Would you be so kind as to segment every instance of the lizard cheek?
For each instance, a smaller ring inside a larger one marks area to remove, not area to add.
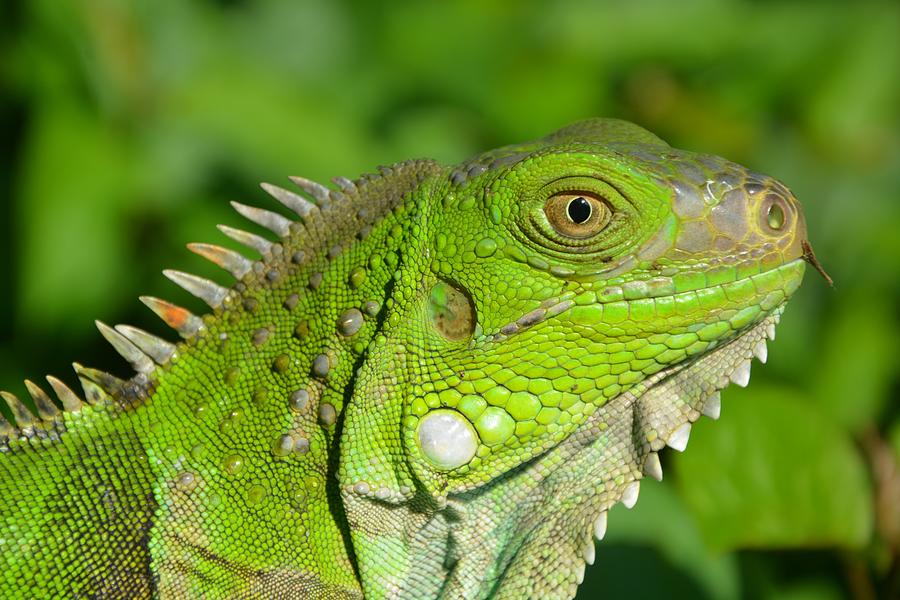
[[[478,437],[472,426],[464,416],[454,410],[440,409],[429,413],[420,421],[417,431],[417,439],[423,454],[438,470],[452,470],[469,463],[476,453],[478,446]]]

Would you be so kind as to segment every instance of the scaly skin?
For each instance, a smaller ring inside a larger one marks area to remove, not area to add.
[[[0,421],[0,594],[4,597],[253,597],[288,596],[392,598],[571,598],[594,555],[592,533],[602,539],[610,506],[635,503],[643,475],[662,477],[656,452],[666,444],[683,450],[693,420],[718,414],[719,390],[732,381],[746,385],[752,355],[765,359],[765,340],[803,275],[806,233],[800,206],[782,184],[721,159],[678,151],[636,126],[609,119],[573,124],[537,142],[501,148],[450,169],[429,161],[409,161],[329,191],[304,180],[296,180],[314,202],[272,186],[266,189],[301,216],[295,221],[238,205],[238,211],[279,234],[278,243],[226,230],[264,255],[257,264],[211,245],[191,247],[240,278],[232,289],[169,272],[170,277],[214,306],[203,319],[156,299],[144,300],[186,339],[176,347],[129,329],[100,329],[139,372],[128,382],[76,365],[87,404],[56,379],[51,381],[64,410],[32,384],[33,409],[6,393],[16,424]]]

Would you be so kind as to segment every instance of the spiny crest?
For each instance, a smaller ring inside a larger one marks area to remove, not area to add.
[[[202,300],[211,308],[214,309],[221,305],[229,293],[228,289],[221,286],[210,280],[179,271],[167,269],[163,271],[164,275],[189,293]]]
[[[260,235],[224,225],[217,226],[226,236],[260,254],[261,260],[253,260],[236,251],[212,244],[190,243],[187,248],[223,269],[239,282],[254,272],[268,272],[271,261],[284,260],[273,251],[278,244],[314,225],[330,226],[336,215],[324,216],[336,208],[354,208],[340,212],[370,223],[400,202],[403,193],[437,168],[436,162],[412,159],[389,167],[379,167],[379,173],[362,175],[356,182],[343,177],[333,178],[336,190],[302,177],[289,177],[305,196],[268,183],[260,184],[263,190],[300,218],[295,221],[275,212],[235,202],[230,203],[241,216],[278,236],[280,242],[273,242]],[[124,381],[108,373],[74,364],[74,368],[83,389],[83,398],[56,377],[47,376],[55,399],[29,380],[25,384],[33,403],[33,409],[11,392],[0,391],[13,417],[12,423],[0,413],[0,450],[7,448],[8,437],[48,437],[46,431],[59,424],[60,411],[75,413],[82,409],[85,403],[93,405],[104,403],[128,394],[130,390],[148,385],[150,375],[159,367],[165,367],[178,354],[179,346],[133,326],[120,324],[112,327],[97,320],[99,332],[138,374],[129,381]],[[149,296],[141,296],[140,300],[186,341],[206,330],[202,317],[168,301]],[[235,290],[198,276],[175,270],[164,270],[164,275],[189,293],[204,301],[213,310],[218,309]],[[394,177],[408,179],[408,186],[398,185],[396,197],[382,206],[372,206],[367,190]]]
[[[0,396],[5,402],[13,418],[12,424],[0,413],[0,452],[9,450],[9,438],[16,437],[26,440],[34,438],[41,439],[57,439],[60,432],[58,418],[62,410],[72,413],[80,411],[84,405],[82,399],[57,377],[48,376],[47,380],[55,394],[55,399],[35,383],[25,379],[25,385],[31,399],[31,406],[14,394],[0,390]]]
[[[237,252],[213,244],[197,243],[191,243],[187,245],[188,249],[218,266],[226,271],[238,280],[242,279],[252,268],[254,262]]]
[[[38,416],[45,421],[50,421],[59,414],[59,410],[47,394],[38,386],[30,380],[25,380],[26,387],[35,405]]]
[[[100,321],[96,321],[95,323],[103,337],[112,345],[114,349],[128,361],[138,373],[149,373],[155,368],[154,363],[151,358],[118,331],[112,328]]]

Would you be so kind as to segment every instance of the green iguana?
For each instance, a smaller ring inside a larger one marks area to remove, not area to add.
[[[0,597],[402,598],[572,598],[594,556],[594,538],[603,539],[612,505],[634,506],[642,477],[662,478],[658,452],[665,446],[684,451],[694,420],[719,415],[721,387],[749,382],[751,357],[766,360],[766,344],[808,261],[815,266],[800,205],[781,183],[717,157],[678,151],[642,128],[618,120],[589,120],[565,128],[537,141],[495,149],[453,168],[415,159],[327,187],[296,176],[300,194],[265,183],[262,187],[296,216],[234,203],[235,210],[279,239],[220,226],[223,233],[262,255],[258,262],[216,245],[190,244],[188,248],[225,269],[238,281],[230,287],[178,271],[164,274],[212,307],[202,318],[159,298],[141,299],[184,339],[175,345],[131,326],[97,326],[137,372],[128,381],[75,364],[83,395],[48,376],[55,398],[30,381],[27,404],[3,391],[15,422],[0,418]]]

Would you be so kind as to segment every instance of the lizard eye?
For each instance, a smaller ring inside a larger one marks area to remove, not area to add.
[[[568,192],[555,195],[549,198],[543,209],[549,222],[556,232],[567,237],[581,239],[595,235],[604,229],[610,221],[611,211],[605,200],[591,194],[579,192]]]

